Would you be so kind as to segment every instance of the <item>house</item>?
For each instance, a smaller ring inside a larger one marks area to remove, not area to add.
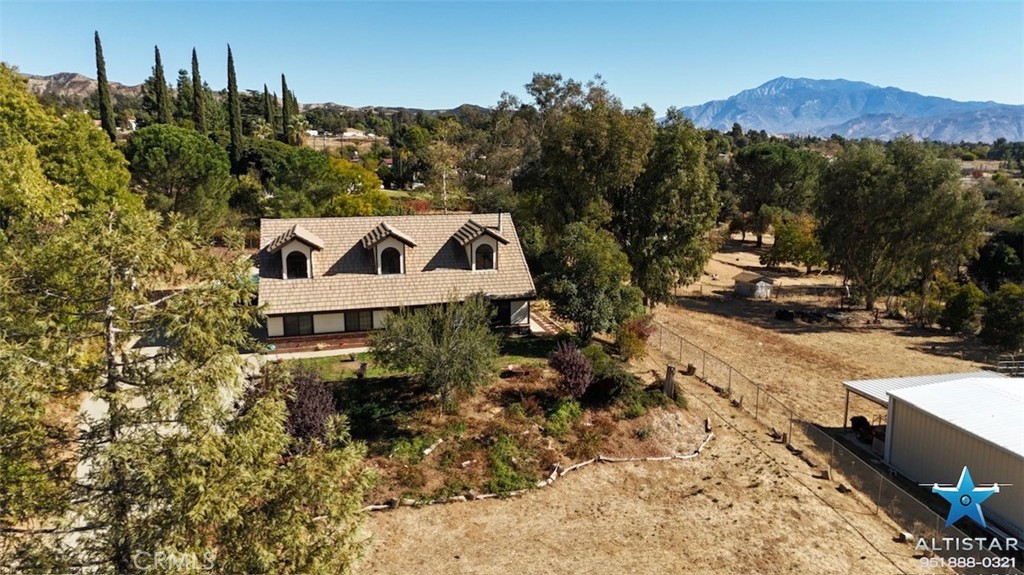
[[[439,304],[476,293],[484,294],[496,307],[495,325],[506,329],[529,330],[530,302],[537,294],[511,217],[507,213],[440,215],[285,219],[262,219],[259,260],[259,303],[266,306],[268,339],[368,331],[383,327],[387,311]]]
[[[735,294],[742,297],[749,297],[757,299],[770,299],[772,287],[776,280],[753,272],[745,271],[737,275],[733,278],[735,282],[734,289]]]

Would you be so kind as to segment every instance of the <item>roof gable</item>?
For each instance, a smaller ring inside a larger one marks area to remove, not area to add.
[[[503,244],[507,244],[510,242],[495,229],[481,225],[470,218],[454,235],[455,240],[461,245],[465,246],[483,235],[490,235]]]
[[[317,250],[322,250],[324,246],[324,242],[318,237],[296,223],[278,236],[266,247],[266,251],[270,253],[274,253],[278,251],[294,239],[302,242]]]
[[[371,248],[378,243],[388,237],[393,237],[410,247],[416,247],[416,242],[406,234],[391,226],[386,222],[382,221],[361,239],[361,243],[367,249]]]

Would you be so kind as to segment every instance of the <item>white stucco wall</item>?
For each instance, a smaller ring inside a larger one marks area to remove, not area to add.
[[[284,331],[283,318],[278,316],[276,317],[267,317],[267,331],[269,337],[278,337],[284,335]]]
[[[325,314],[313,314],[313,328],[315,334],[343,332],[345,328],[344,313],[329,313]]]
[[[513,325],[527,325],[529,322],[529,301],[513,301],[509,303],[511,307],[510,322]]]
[[[470,254],[470,265],[472,270],[476,271],[476,251],[479,246],[486,245],[491,246],[494,251],[494,269],[497,270],[499,265],[499,250],[498,241],[492,237],[485,234],[475,240],[470,244],[471,248]]]
[[[302,253],[306,256],[307,266],[307,277],[313,278],[312,269],[312,251],[309,246],[297,240],[293,240],[284,246],[280,251],[282,270],[282,277],[288,280],[287,271],[287,257],[290,253],[298,251]]]
[[[377,268],[377,274],[381,275],[381,253],[389,247],[397,249],[400,255],[401,269],[401,273],[406,273],[406,269],[405,262],[406,262],[405,253],[406,245],[393,237],[389,237],[376,244],[375,249],[375,260]]]

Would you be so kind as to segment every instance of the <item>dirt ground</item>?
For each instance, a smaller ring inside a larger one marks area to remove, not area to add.
[[[358,573],[625,573],[922,573],[912,547],[892,540],[902,528],[876,513],[860,494],[837,492],[837,482],[815,478],[815,471],[771,439],[752,418],[693,378],[682,378],[690,405],[688,424],[701,428],[704,416],[712,419],[716,437],[700,457],[687,461],[592,465],[553,484],[515,499],[481,501],[418,509],[406,508],[375,514],[369,519],[370,546]],[[871,314],[855,313],[847,325],[775,321],[775,308],[820,309],[838,305],[837,297],[805,295],[782,301],[756,302],[731,298],[732,277],[744,270],[762,271],[751,243],[731,242],[714,258],[699,283],[680,290],[679,306],[659,306],[657,318],[682,335],[725,360],[812,421],[832,427],[842,425],[844,400],[842,380],[976,370],[985,353],[956,339],[889,319],[875,325]],[[782,286],[839,284],[840,278],[824,275],[804,276],[794,271],[779,278]],[[854,400],[850,414],[879,412],[874,404]],[[666,358],[654,352],[643,367],[663,370]],[[691,428],[687,441],[697,441]]]
[[[841,277],[827,274],[772,271],[782,296],[766,302],[732,297],[733,277],[743,271],[765,272],[752,241],[741,244],[735,238],[713,257],[699,282],[680,290],[677,306],[660,306],[656,312],[657,319],[689,341],[722,359],[748,378],[765,386],[773,395],[815,423],[831,427],[842,426],[845,392],[841,382],[847,380],[973,371],[985,366],[986,350],[962,339],[883,317],[876,325],[873,314],[857,310],[848,311],[853,321],[844,325],[829,323],[812,324],[775,320],[774,313],[777,308],[822,310],[840,305],[838,295],[788,295],[798,286],[841,286]],[[853,396],[850,412],[876,415],[881,411],[873,404]]]
[[[891,542],[895,527],[864,511],[853,515],[859,530],[868,532],[868,542],[823,500],[853,496],[836,494],[830,484],[822,481],[811,490],[788,473],[807,473],[795,457],[790,464],[778,464],[768,454],[784,459],[783,447],[768,440],[748,442],[699,402],[690,409],[695,416],[712,416],[717,436],[696,460],[592,465],[557,481],[553,486],[513,499],[470,502],[422,509],[405,508],[372,515],[368,526],[373,535],[369,552],[358,573],[635,573],[713,573],[717,574],[782,573],[917,573],[911,547]],[[724,415],[750,434],[759,433],[748,417]]]

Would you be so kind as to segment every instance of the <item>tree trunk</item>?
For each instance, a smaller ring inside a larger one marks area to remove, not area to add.
[[[760,248],[761,247],[763,246],[763,234],[759,233],[756,236],[756,247]]]
[[[868,311],[875,311],[875,295],[874,290],[865,289],[865,309]]]

